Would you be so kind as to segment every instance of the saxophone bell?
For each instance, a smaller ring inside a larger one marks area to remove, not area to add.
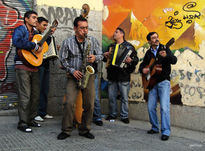
[[[92,66],[88,65],[87,64],[85,74],[83,76],[83,80],[80,80],[78,84],[79,88],[84,89],[86,88],[91,74],[92,76],[95,72],[94,68]]]

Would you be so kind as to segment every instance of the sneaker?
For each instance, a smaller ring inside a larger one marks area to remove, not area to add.
[[[107,120],[112,120],[117,118],[118,117],[114,117],[109,115],[106,119]]]
[[[41,116],[37,116],[34,118],[36,122],[37,121],[43,122],[44,120]]]
[[[31,121],[28,125],[28,126],[35,127],[41,127],[41,125],[33,120],[34,121]]]
[[[53,119],[53,116],[47,114],[47,116],[46,114],[44,118],[47,119]]]
[[[126,119],[121,119],[122,122],[126,124],[130,123],[129,122],[129,118],[124,118]]]
[[[32,130],[27,124],[23,123],[19,123],[17,127],[17,129],[18,129],[23,132],[30,133],[32,132]]]

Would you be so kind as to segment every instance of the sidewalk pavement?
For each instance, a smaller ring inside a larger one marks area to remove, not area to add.
[[[71,137],[64,140],[57,140],[57,136],[61,131],[61,117],[54,117],[54,119],[47,119],[43,122],[41,122],[42,127],[38,128],[33,128],[33,133],[25,133],[18,130],[17,129],[18,116],[0,116],[0,151],[69,151],[134,151],[205,151],[205,133],[178,128],[172,126],[171,138],[167,141],[160,141],[160,134],[149,135],[145,132],[150,129],[150,123],[143,121],[130,120],[130,124],[125,124],[118,120],[111,122],[103,120],[104,124],[103,126],[97,126],[93,123],[91,133],[95,134],[95,139],[91,140],[78,135],[78,131],[76,129],[71,133]]]

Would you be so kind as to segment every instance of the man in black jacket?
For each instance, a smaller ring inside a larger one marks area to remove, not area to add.
[[[144,57],[143,61],[140,65],[139,69],[140,73],[144,74],[147,78],[147,80],[154,81],[152,86],[148,86],[149,90],[148,101],[148,110],[150,122],[152,126],[151,130],[150,130],[146,133],[151,134],[159,133],[159,124],[156,111],[158,97],[160,100],[161,122],[161,140],[168,140],[170,135],[170,82],[171,64],[176,64],[177,60],[177,59],[167,47],[161,44],[160,45],[158,34],[155,32],[150,32],[147,36],[147,38],[148,42],[151,46],[149,50],[148,49]],[[154,65],[156,66],[156,73],[149,79],[149,75],[151,72],[153,68],[150,69],[148,66],[150,62],[153,58],[155,61]]]
[[[115,31],[113,37],[115,41],[115,43],[111,44],[108,48],[109,51],[104,53],[105,59],[106,60],[108,65],[107,68],[108,90],[109,96],[109,116],[105,119],[107,120],[116,119],[117,117],[117,100],[118,90],[119,90],[121,97],[121,102],[120,115],[121,121],[127,124],[129,123],[128,112],[128,97],[130,86],[130,75],[135,69],[136,64],[137,66],[138,60],[137,53],[134,48],[130,43],[125,40],[125,34],[124,30],[118,27]],[[121,68],[118,64],[117,66],[120,57],[125,54],[123,53],[129,51],[129,49],[131,54],[125,57],[125,59],[122,63],[125,65]],[[118,56],[120,52],[123,55]],[[118,54],[115,52],[118,51]]]

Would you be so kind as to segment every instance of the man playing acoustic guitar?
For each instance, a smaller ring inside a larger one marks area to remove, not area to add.
[[[144,57],[143,61],[140,65],[139,69],[140,73],[147,76],[147,80],[149,76],[148,75],[154,70],[152,69],[156,70],[154,75],[150,77],[150,80],[152,80],[152,86],[151,83],[148,87],[149,91],[148,98],[148,110],[150,122],[152,126],[151,130],[147,131],[148,134],[152,134],[159,133],[159,126],[156,109],[157,107],[157,103],[158,97],[160,100],[161,124],[161,140],[165,141],[169,139],[170,133],[170,82],[171,64],[176,64],[177,60],[177,59],[172,53],[169,48],[160,44],[158,34],[155,32],[150,32],[147,36],[147,38],[148,42],[151,46],[149,50],[148,49]],[[153,58],[155,60],[154,65],[151,69],[151,67],[150,63]]]
[[[29,51],[33,50],[37,53],[41,53],[43,47],[38,45],[37,43],[31,42],[33,36],[38,33],[33,29],[36,25],[37,21],[37,13],[34,11],[27,11],[24,16],[24,25],[18,26],[14,31],[12,39],[13,44],[16,48],[16,54],[14,59],[15,63],[16,78],[16,82],[18,95],[18,107],[19,119],[18,126],[17,128],[22,131],[28,133],[33,131],[30,127],[40,127],[41,125],[35,122],[34,119],[37,108],[39,96],[39,76],[37,67],[34,67],[30,65],[28,65],[26,61],[21,58],[21,49],[23,49]]]

